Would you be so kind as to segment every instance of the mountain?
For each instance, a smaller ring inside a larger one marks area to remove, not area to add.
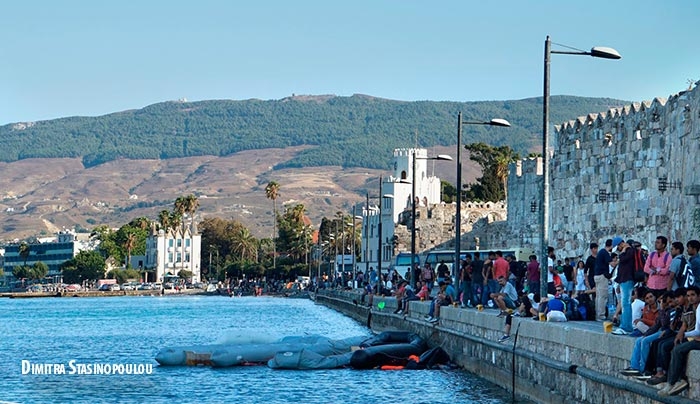
[[[418,101],[408,102],[383,99],[362,95],[347,97],[325,96],[293,96],[278,100],[221,100],[190,102],[164,102],[138,109],[94,117],[71,117],[44,121],[18,123],[0,126],[0,136],[6,146],[0,149],[0,161],[9,162],[31,158],[80,158],[85,168],[120,159],[162,159],[197,156],[227,156],[240,151],[308,145],[317,146],[303,151],[275,168],[338,165],[345,167],[387,168],[392,149],[416,144],[427,147],[438,145],[447,146],[455,144],[457,111],[462,111],[465,120],[486,121],[492,118],[506,118],[513,126],[507,131],[476,125],[464,125],[464,139],[468,142],[486,142],[497,145],[508,144],[522,154],[538,148],[541,130],[542,112],[541,97],[513,101],[455,102]],[[551,123],[559,123],[588,113],[604,111],[627,102],[611,99],[556,96],[551,98]]]
[[[241,220],[257,237],[269,237],[272,230],[272,203],[265,197],[264,186],[273,179],[281,184],[279,203],[303,203],[314,223],[364,201],[364,194],[378,189],[378,175],[387,173],[394,147],[412,147],[416,143],[436,154],[455,154],[456,114],[461,110],[465,120],[487,120],[496,116],[508,119],[514,127],[490,131],[486,126],[464,125],[464,143],[483,141],[495,145],[508,144],[522,153],[537,151],[541,135],[541,99],[463,103],[451,102],[403,102],[356,95],[351,97],[319,96],[296,96],[274,101],[247,100],[241,101],[164,102],[140,109],[95,117],[75,117],[36,122],[16,123],[0,127],[4,146],[0,150],[0,239],[8,240],[41,234],[50,234],[62,228],[91,229],[98,224],[121,225],[140,215],[155,219],[161,209],[170,209],[175,198],[192,192],[200,198],[200,216],[213,215]],[[552,124],[629,103],[616,100],[559,96],[552,98]],[[455,182],[454,163],[435,163],[435,174],[450,182]],[[464,184],[473,181],[480,171],[464,157]]]

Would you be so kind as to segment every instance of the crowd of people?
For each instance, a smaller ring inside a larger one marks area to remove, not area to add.
[[[637,338],[629,367],[621,373],[652,385],[664,384],[659,391],[659,395],[674,395],[689,387],[684,374],[689,351],[700,350],[700,288],[694,282],[700,278],[700,241],[672,242],[669,248],[667,237],[657,236],[652,250],[638,242],[617,237],[606,240],[601,249],[597,243],[590,243],[588,257],[557,257],[554,248],[548,248],[546,292],[540,290],[540,264],[535,256],[531,256],[528,263],[517,261],[513,255],[505,256],[499,251],[485,253],[483,260],[480,253],[466,254],[456,275],[458,283],[454,286],[449,267],[442,261],[435,270],[428,263],[402,275],[395,271],[385,274],[377,290],[378,275],[372,268],[367,275],[358,274],[358,284],[364,285],[363,301],[369,296],[368,304],[372,305],[372,296],[378,292],[384,296],[394,296],[397,300],[396,314],[408,315],[410,300],[430,301],[430,308],[425,320],[434,323],[439,322],[441,308],[449,305],[465,308],[496,308],[499,316],[505,317],[505,327],[501,342],[509,340],[513,316],[529,317],[542,321],[561,321],[584,320],[614,323],[612,334]]]

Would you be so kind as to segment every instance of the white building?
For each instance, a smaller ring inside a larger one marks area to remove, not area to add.
[[[403,148],[393,150],[393,174],[382,180],[381,191],[383,196],[381,217],[382,223],[382,273],[386,273],[392,263],[394,247],[394,230],[400,214],[411,207],[413,172],[413,157],[418,156],[415,163],[416,169],[416,195],[419,200],[418,206],[441,203],[441,182],[439,178],[429,173],[426,149]],[[379,237],[378,230],[379,218],[378,193],[370,202],[369,209],[362,207],[362,218],[363,216],[361,261],[357,265],[357,271],[364,271],[370,267],[377,268],[379,254],[378,247]]]
[[[183,269],[192,272],[191,282],[201,282],[201,234],[198,233],[194,220],[189,226],[186,225],[176,229],[160,230],[155,231],[155,224],[146,241],[145,269],[155,269],[155,279],[161,283],[166,275],[177,275]]]

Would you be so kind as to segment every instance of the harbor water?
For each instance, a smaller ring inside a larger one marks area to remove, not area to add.
[[[266,297],[235,298],[200,296],[126,296],[122,297],[75,298],[0,299],[0,368],[4,373],[0,379],[0,401],[27,403],[94,403],[98,402],[143,403],[214,403],[223,402],[306,403],[506,403],[511,401],[508,392],[467,372],[459,370],[390,371],[341,369],[310,371],[272,370],[265,366],[247,366],[231,368],[189,367],[159,367],[153,357],[164,346],[212,344],[254,338],[279,338],[290,335],[318,334],[336,338],[372,334],[366,327],[332,310],[307,300]],[[86,365],[99,366],[104,371],[108,365],[130,365],[132,371],[121,374],[85,374]],[[46,364],[50,374],[32,372],[32,364]]]

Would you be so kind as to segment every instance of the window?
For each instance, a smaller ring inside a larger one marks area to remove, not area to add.
[[[177,239],[177,245],[178,249],[180,247],[182,247],[182,239]]]
[[[182,262],[182,254],[179,252],[177,252],[176,258],[176,262]]]
[[[173,247],[174,245],[174,241],[175,240],[172,239],[168,240],[168,245],[169,247]]]
[[[170,263],[174,262],[173,261],[173,253],[168,253],[168,258],[167,262]]]
[[[190,247],[191,245],[191,239],[186,239],[185,241],[185,245],[186,247]]]

